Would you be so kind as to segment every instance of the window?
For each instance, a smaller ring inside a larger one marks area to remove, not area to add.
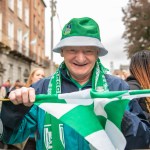
[[[38,59],[37,57],[37,62],[40,63],[40,45],[38,45],[38,49],[37,53]]]
[[[21,79],[22,76],[21,71],[21,67],[18,67],[18,79],[21,80],[22,78]]]
[[[23,30],[19,29],[17,31],[17,37],[18,47],[18,51],[21,52],[22,52],[22,31]]]
[[[0,85],[4,84],[3,83],[3,77],[4,76],[0,75]]]
[[[28,27],[29,25],[29,8],[25,8],[25,23]]]
[[[34,33],[38,32],[37,31],[37,22],[35,14],[33,20],[33,25]]]
[[[29,56],[29,31],[28,31],[24,33],[23,37],[24,45],[25,55],[28,56]]]
[[[2,32],[2,13],[0,13],[0,32]]]
[[[22,0],[18,0],[17,3],[17,10],[18,16],[21,20],[22,18]]]
[[[29,56],[29,37],[28,37],[24,39],[25,47],[26,52],[25,53],[26,56]]]
[[[8,0],[8,7],[12,10],[14,11],[14,0]]]
[[[38,21],[38,36],[40,32],[40,21]]]
[[[36,25],[36,18],[34,14],[33,19],[33,23],[35,27]]]
[[[14,25],[10,20],[8,23],[8,39],[13,39],[14,37]]]
[[[13,65],[11,64],[9,64],[9,74],[8,74],[10,81],[13,81]]]
[[[36,10],[37,4],[37,0],[34,0],[34,7]]]
[[[41,7],[39,3],[38,4],[38,13],[39,17],[41,13]]]
[[[0,13],[0,42],[2,39],[2,13]]]

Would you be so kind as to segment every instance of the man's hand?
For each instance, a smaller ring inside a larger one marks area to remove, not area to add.
[[[24,104],[26,106],[32,106],[35,100],[35,92],[34,88],[29,87],[31,88],[29,88],[23,87],[18,89],[17,89],[10,92],[9,97],[10,101],[14,104],[16,105],[20,104]]]

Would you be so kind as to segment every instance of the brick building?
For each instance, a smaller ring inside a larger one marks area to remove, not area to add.
[[[18,79],[24,82],[26,81],[29,75],[31,69],[35,68],[36,67],[40,67],[44,68],[46,72],[49,72],[49,64],[50,60],[45,56],[45,10],[45,4],[43,0],[0,0],[0,85],[4,82],[9,79],[12,83],[16,81]]]

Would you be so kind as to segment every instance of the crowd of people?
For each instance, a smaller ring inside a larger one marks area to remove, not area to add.
[[[64,137],[63,142],[59,137],[59,131],[60,133],[59,125],[62,123],[57,120],[52,115],[47,113],[34,104],[36,94],[51,94],[70,93],[91,88],[99,92],[108,91],[116,91],[142,89],[150,89],[150,50],[142,50],[141,52],[137,53],[131,58],[130,71],[130,76],[127,76],[124,80],[113,75],[107,74],[107,69],[101,64],[100,58],[108,53],[108,52],[102,44],[98,24],[92,18],[86,17],[81,18],[73,18],[65,25],[62,31],[62,36],[60,41],[53,50],[54,52],[59,53],[65,59],[54,74],[48,77],[44,78],[44,72],[41,70],[39,71],[43,73],[38,82],[33,80],[34,72],[29,78],[26,87],[24,87],[12,90],[8,96],[10,101],[2,103],[1,119],[3,126],[3,132],[2,141],[8,144],[20,143],[29,140],[33,145],[26,148],[29,150],[59,149],[72,150],[90,150],[90,144],[78,133],[69,126],[63,123],[63,134]],[[135,149],[150,149],[150,116],[149,105],[150,101],[149,98],[141,98],[139,99],[133,99],[129,104],[124,114],[121,127],[122,132],[126,139],[127,143],[125,148],[126,150]],[[25,147],[28,142],[25,142]]]
[[[4,98],[9,91],[23,87],[25,84],[26,83],[21,82],[18,78],[13,85],[10,80],[8,80],[1,85],[0,86],[0,97],[3,98]]]
[[[43,68],[36,68],[32,70],[30,74],[26,83],[21,82],[20,80],[15,80],[17,81],[13,84],[11,84],[10,80],[8,80],[3,84],[2,85],[0,89],[0,98],[5,98],[8,92],[12,91],[14,90],[25,86],[26,87],[30,87],[30,85],[45,77],[45,73]],[[27,140],[22,143],[18,144],[4,144],[1,140],[0,143],[0,148],[6,149],[21,150],[32,150],[36,149],[35,147],[36,143],[35,145],[35,139],[34,134],[31,134]],[[1,107],[1,103],[0,105]]]
[[[119,70],[115,70],[111,73],[114,75],[118,77],[124,79],[122,80],[126,80],[126,79],[130,74],[131,73],[127,70],[123,70],[117,69]]]

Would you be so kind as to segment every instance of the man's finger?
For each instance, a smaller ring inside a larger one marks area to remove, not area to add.
[[[27,88],[23,87],[22,87],[21,91],[22,95],[22,101],[25,105],[26,104],[30,102],[29,97],[29,90]]]
[[[31,88],[30,86],[29,91],[29,99],[31,103],[32,101],[32,104],[35,100],[35,92],[34,88]]]
[[[14,92],[16,95],[16,100],[18,103],[19,104],[23,103],[22,94],[22,88],[14,90]]]
[[[16,101],[16,95],[15,91],[11,91],[9,95],[9,97],[10,101],[16,105],[19,103]]]

